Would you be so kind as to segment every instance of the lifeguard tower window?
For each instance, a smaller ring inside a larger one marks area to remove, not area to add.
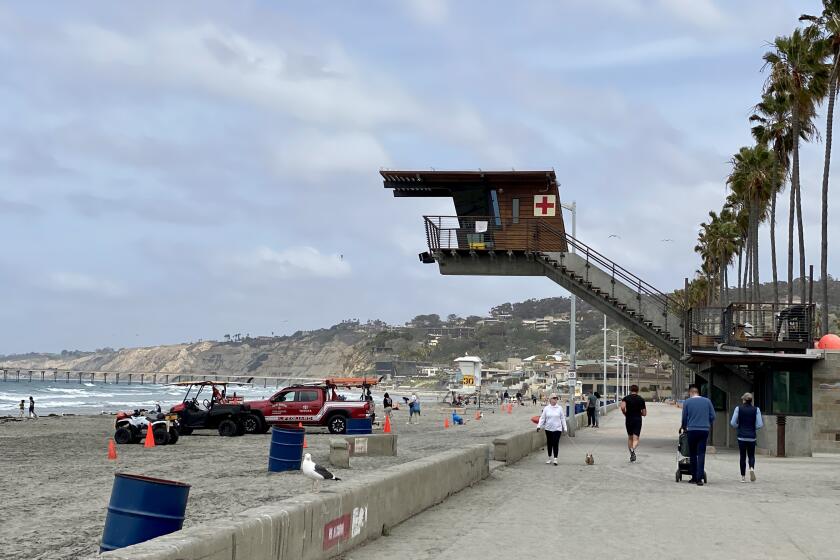
[[[519,224],[520,206],[520,199],[515,197],[512,201],[512,224]]]
[[[772,383],[771,387],[772,395],[772,404],[770,412],[774,414],[801,415],[811,415],[811,400],[812,392],[810,372],[779,371],[772,372]]]

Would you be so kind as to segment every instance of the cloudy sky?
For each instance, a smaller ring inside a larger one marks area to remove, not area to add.
[[[578,236],[664,290],[676,289],[698,266],[692,250],[699,222],[722,204],[729,157],[750,140],[747,118],[764,84],[761,56],[775,35],[789,33],[801,11],[817,11],[819,2],[692,0],[581,0],[509,2],[455,0],[291,2],[276,0],[117,3],[0,2],[0,224],[4,241],[0,257],[0,349],[2,353],[133,346],[219,338],[226,333],[271,334],[327,326],[347,317],[402,322],[421,312],[480,314],[496,303],[562,294],[548,279],[443,277],[415,256],[425,248],[421,215],[453,211],[444,199],[394,199],[382,186],[379,168],[556,169],[564,202],[578,202]],[[818,264],[820,144],[802,154],[808,260]]]

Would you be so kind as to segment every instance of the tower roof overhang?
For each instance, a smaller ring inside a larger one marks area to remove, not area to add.
[[[454,192],[481,189],[488,190],[516,186],[538,186],[548,189],[557,190],[557,180],[554,170],[520,171],[485,171],[481,170],[471,171],[439,171],[381,170],[379,174],[383,177],[384,187],[392,189],[395,197],[440,197],[453,196]]]

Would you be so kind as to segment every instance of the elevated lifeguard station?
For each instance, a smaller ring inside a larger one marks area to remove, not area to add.
[[[437,263],[443,275],[491,275],[546,276],[678,361],[684,358],[683,314],[669,297],[608,258],[566,233],[561,207],[559,188],[554,171],[398,171],[382,170],[385,188],[392,189],[395,197],[451,197],[455,205],[456,216],[424,216],[428,251],[419,254],[423,263]]]
[[[790,306],[761,303],[734,303],[725,308],[704,308],[685,310],[672,298],[566,232],[561,209],[560,194],[554,171],[382,171],[384,187],[392,190],[395,197],[450,197],[454,202],[456,216],[423,216],[428,249],[419,255],[423,263],[437,263],[442,275],[465,275],[545,276],[665,353],[681,368],[673,368],[672,391],[677,399],[685,393],[685,368],[719,410],[730,410],[743,392],[751,389],[756,395],[756,402],[768,413],[799,420],[803,431],[817,425],[826,427],[828,420],[811,421],[812,396],[811,392],[812,368],[818,357],[807,351],[813,342],[814,306],[811,302]],[[720,414],[711,441],[716,445],[733,445],[726,423],[726,414]],[[826,399],[814,380],[813,401]]]

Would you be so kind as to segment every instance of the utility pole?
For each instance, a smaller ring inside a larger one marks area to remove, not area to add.
[[[574,437],[576,424],[575,413],[575,403],[574,399],[577,379],[576,374],[576,300],[575,294],[571,294],[570,325],[570,342],[569,375],[567,375],[569,394],[569,417],[568,428],[570,437]],[[561,203],[561,208],[569,210],[572,214],[572,237],[576,238],[576,202],[572,201],[569,205]],[[571,252],[575,253],[574,243],[571,248]]]

